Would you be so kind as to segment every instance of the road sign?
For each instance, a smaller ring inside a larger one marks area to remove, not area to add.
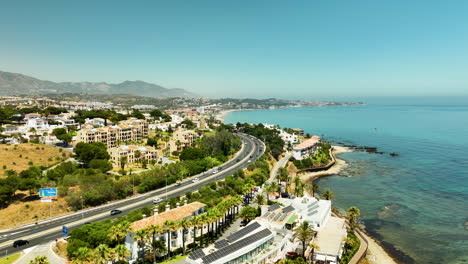
[[[42,188],[40,189],[39,190],[39,196],[42,197],[56,197],[57,195],[57,188]]]
[[[52,201],[52,199],[48,198],[41,198],[41,202],[46,202],[51,203]]]
[[[62,234],[64,237],[68,236],[68,227],[66,226],[62,226]]]

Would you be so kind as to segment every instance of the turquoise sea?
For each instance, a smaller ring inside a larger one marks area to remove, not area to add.
[[[335,142],[375,147],[386,154],[374,154],[363,152],[344,153],[339,156],[348,162],[349,166],[340,174],[319,179],[320,189],[330,188],[337,196],[334,206],[342,210],[354,205],[361,209],[362,221],[370,234],[379,239],[386,248],[402,263],[468,263],[468,97],[380,97],[354,99],[368,104],[360,106],[312,107],[271,110],[241,111],[228,114],[225,118],[226,123],[244,122],[277,124],[283,127],[297,127]],[[399,157],[388,156],[390,152],[399,153]]]

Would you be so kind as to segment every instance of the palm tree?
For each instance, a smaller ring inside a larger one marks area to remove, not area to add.
[[[313,197],[315,197],[315,192],[316,194],[319,190],[319,188],[318,184],[314,183],[315,182],[311,182],[306,185],[305,186],[305,190]]]
[[[182,241],[183,255],[185,255],[185,250],[186,252],[185,245],[186,238],[185,234],[189,228],[190,229],[192,226],[192,222],[184,218],[179,221],[178,224],[182,229]]]
[[[254,201],[258,206],[259,210],[262,204],[263,205],[264,205],[266,201],[265,202],[265,198],[264,195],[260,194],[257,194],[255,197]]]
[[[251,222],[249,221],[254,220],[257,214],[257,210],[254,208],[250,206],[245,206],[247,207],[243,207],[240,213],[240,217],[245,221]]]
[[[126,157],[121,157],[119,160],[120,166],[123,171],[125,168],[126,163],[127,165],[128,158]]]
[[[96,264],[106,264],[107,262],[111,257],[111,249],[105,244],[100,244],[96,249]]]
[[[127,249],[125,245],[121,244],[120,244],[116,246],[114,252],[115,250],[115,256],[118,262],[122,261],[123,262],[127,260],[130,255],[130,253],[128,249]]]
[[[115,241],[119,244],[123,243],[125,238],[129,231],[130,227],[130,223],[127,221],[123,221],[123,222],[113,226],[112,227],[110,231],[109,238]]]
[[[143,252],[143,259],[145,255],[145,248],[147,236],[148,235],[147,230],[143,229],[136,231],[134,238],[133,236],[133,240],[137,242],[138,249]],[[140,254],[138,252],[138,256],[137,259],[138,259]]]
[[[209,218],[206,213],[201,215],[200,216],[201,231],[200,240],[201,246],[203,246],[203,230],[206,224],[207,225],[209,221]]]
[[[331,200],[335,198],[335,196],[331,190],[329,189],[327,189],[323,195],[322,193],[322,198],[327,200]]]
[[[164,224],[165,230],[166,228],[167,236],[168,240],[167,241],[167,245],[168,253],[167,255],[169,259],[171,256],[171,236],[172,232],[176,231],[178,227],[176,222],[171,220],[167,220]]]
[[[269,203],[270,199],[269,200],[270,193],[273,193],[276,189],[277,187],[274,185],[278,183],[274,182],[266,186],[265,190],[267,198],[267,202]]]
[[[30,261],[29,264],[50,264],[50,262],[48,261],[46,256],[37,256],[35,259]]]
[[[200,216],[195,216],[191,218],[190,217],[190,221],[194,229],[194,233],[193,242],[196,243],[197,229],[200,225],[201,224],[201,220]],[[200,245],[201,247],[201,242]]]
[[[156,235],[162,235],[164,232],[164,227],[160,225],[150,225],[149,227],[148,225],[147,232],[148,232],[152,235],[151,244],[151,249],[153,256],[153,262],[156,262],[156,254],[158,253],[157,249],[158,245],[158,242],[156,242],[161,240],[156,240]]]
[[[317,250],[321,248],[316,244],[314,243],[310,243],[309,246],[311,249],[311,254],[309,255],[313,256],[316,249]]]
[[[314,238],[315,232],[310,225],[308,221],[303,221],[300,225],[293,230],[294,232],[293,237],[301,241],[302,242],[303,250],[302,254],[304,257],[306,248],[306,243]]]
[[[358,218],[360,214],[360,210],[356,207],[352,206],[354,207],[350,207],[347,211],[347,216],[349,220],[351,229],[354,229],[357,225]]]
[[[77,251],[77,257],[76,257],[79,262],[79,263],[83,263],[88,262],[92,260],[93,260],[93,251],[86,247],[79,247]]]
[[[156,255],[162,256],[166,254],[167,253],[167,249],[165,244],[164,241],[160,240],[154,240],[156,241],[152,242],[152,250],[151,248],[153,255],[153,263],[156,263]]]

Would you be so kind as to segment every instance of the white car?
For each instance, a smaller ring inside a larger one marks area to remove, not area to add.
[[[199,179],[197,178],[195,178],[191,180],[193,181],[191,182],[195,183],[199,181]]]
[[[248,163],[252,162],[250,161],[252,160],[248,160]]]
[[[164,200],[165,199],[161,198],[158,197],[154,199],[153,202],[155,204],[156,204],[160,203],[164,201]]]
[[[212,173],[214,174],[218,173],[218,170],[214,170]]]

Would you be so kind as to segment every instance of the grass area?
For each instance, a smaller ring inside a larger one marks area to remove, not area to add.
[[[0,259],[0,264],[10,264],[14,262],[18,259],[20,258],[22,253],[16,253],[16,254],[1,258]]]
[[[65,159],[69,158],[70,153],[59,148],[43,144],[39,144],[25,143],[26,144],[8,145],[0,145],[0,176],[3,176],[6,170],[13,170],[20,172],[27,169],[32,165],[38,166],[43,165],[47,167],[55,165]]]
[[[39,199],[31,201],[23,201],[23,196],[25,200],[29,199],[25,192],[20,192],[18,191],[15,196],[15,201],[7,207],[0,210],[0,230],[3,229],[12,228],[21,225],[31,223],[45,219],[51,217],[63,215],[71,211],[64,198],[60,198],[54,199],[52,203],[42,203]]]
[[[182,256],[178,256],[169,260],[162,262],[161,263],[161,264],[170,263],[181,260],[186,259],[184,258],[188,257],[188,255],[180,255]]]

